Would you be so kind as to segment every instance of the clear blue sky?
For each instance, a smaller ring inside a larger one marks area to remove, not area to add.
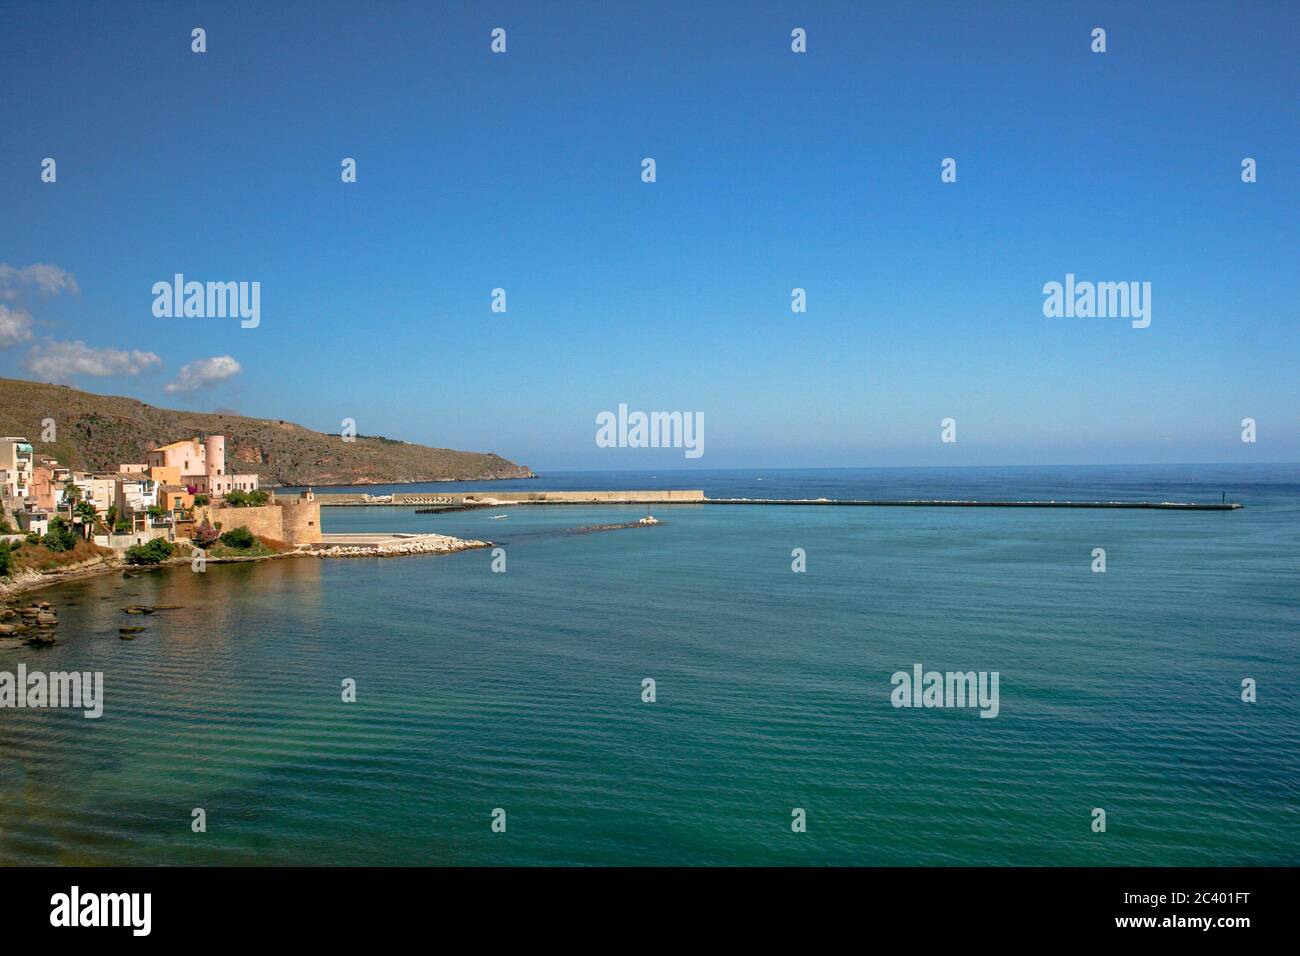
[[[0,264],[51,264],[74,275],[77,291],[54,294],[9,276],[9,347],[0,349],[0,375],[29,378],[33,354],[60,355],[68,342],[158,356],[69,374],[72,385],[161,404],[289,419],[332,432],[349,416],[362,432],[501,454],[539,469],[1300,460],[1300,97],[1300,3],[280,3],[8,3],[0,15]],[[635,409],[704,412],[705,456],[596,448],[595,414],[623,402]],[[178,271],[196,279],[261,282],[261,327],[244,330],[234,320],[154,318],[150,287]],[[1126,320],[1044,318],[1042,286],[1070,272],[1082,279],[1152,282],[1152,327],[1136,331]],[[187,363],[229,354],[242,371],[208,388],[165,391]],[[939,421],[957,419],[958,444],[939,443]],[[490,29],[508,30],[508,53],[490,54]],[[808,313],[790,313],[790,289],[807,288]],[[958,159],[958,183],[939,182],[940,160]],[[358,183],[340,183],[341,158],[357,158]],[[1257,419],[1259,443],[1242,444],[1239,421]],[[508,313],[489,311],[490,289],[507,289]],[[808,54],[789,51],[794,26],[807,28]],[[207,29],[208,53],[190,52],[192,27]],[[57,158],[58,182],[40,182],[40,161]],[[1240,161],[1258,160],[1258,183],[1241,183]],[[1089,51],[1094,26],[1107,29],[1107,53]],[[644,156],[656,158],[658,183],[640,182]]]

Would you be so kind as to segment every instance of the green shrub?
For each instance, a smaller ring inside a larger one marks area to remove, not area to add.
[[[247,527],[242,526],[220,534],[220,542],[229,547],[240,549],[246,549],[254,546],[255,538]]]
[[[10,575],[12,562],[11,551],[8,543],[4,542],[0,544],[0,577],[6,577]]]
[[[14,533],[14,530],[5,517],[0,513],[0,534],[10,534]]]
[[[42,539],[42,543],[51,551],[60,552],[72,549],[75,545],[78,537],[64,518],[59,515],[50,520],[48,530]]]
[[[239,490],[232,490],[224,499],[227,505],[234,507],[252,507],[265,505],[269,500],[269,493],[262,490],[247,492]]]
[[[125,556],[128,563],[134,565],[152,565],[157,564],[171,556],[174,549],[172,544],[161,538],[155,538],[143,545],[136,545],[127,549]]]

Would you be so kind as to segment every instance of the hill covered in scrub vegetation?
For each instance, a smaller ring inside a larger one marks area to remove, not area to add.
[[[143,462],[146,450],[181,439],[212,434],[225,434],[228,471],[257,474],[264,485],[336,485],[533,477],[531,470],[494,454],[434,448],[382,437],[358,435],[352,443],[284,420],[257,418],[222,412],[207,413],[158,408],[130,398],[98,395],[63,386],[0,378],[0,434],[26,436],[36,449],[78,470],[116,471],[119,463]],[[45,419],[55,420],[57,441],[41,441]]]

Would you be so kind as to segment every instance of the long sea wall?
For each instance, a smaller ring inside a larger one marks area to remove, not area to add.
[[[628,503],[639,504],[704,502],[703,490],[594,491],[503,491],[404,493],[371,497],[358,493],[317,494],[316,501],[327,506],[360,505],[388,505],[403,506],[422,505],[460,507],[484,504],[567,504]]]

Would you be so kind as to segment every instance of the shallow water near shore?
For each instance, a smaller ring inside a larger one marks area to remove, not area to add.
[[[491,551],[376,559],[289,560],[98,577],[40,591],[59,611],[58,646],[0,649],[0,669],[103,671],[104,717],[87,721],[78,710],[0,710],[0,862],[48,864],[864,864],[1199,865],[1300,863],[1300,470],[1298,466],[584,474],[472,486],[483,489],[704,487],[708,495],[792,497],[1062,497],[1245,502],[1240,513],[652,506],[662,525],[571,535],[569,529],[636,521],[645,506],[542,506],[431,515],[386,506],[323,509],[326,532],[430,531],[493,541],[507,549],[507,573],[493,573]],[[1000,672],[1000,715],[981,720],[976,709],[894,709],[890,675],[919,663],[930,669]],[[144,617],[122,613],[129,604],[180,604]],[[1244,677],[1258,681],[1258,704],[1240,701]],[[356,679],[357,703],[340,702],[340,681]],[[807,573],[791,573],[792,548],[807,551]],[[807,833],[790,832],[794,807],[807,810]],[[1093,807],[1107,810],[1107,833],[1091,832]],[[1107,573],[1090,572],[1095,547],[1107,549]],[[206,810],[207,833],[191,833],[191,811]],[[491,811],[507,810],[507,832],[491,832]],[[644,677],[656,680],[657,702],[640,701]],[[145,626],[132,642],[118,638],[124,625]]]

